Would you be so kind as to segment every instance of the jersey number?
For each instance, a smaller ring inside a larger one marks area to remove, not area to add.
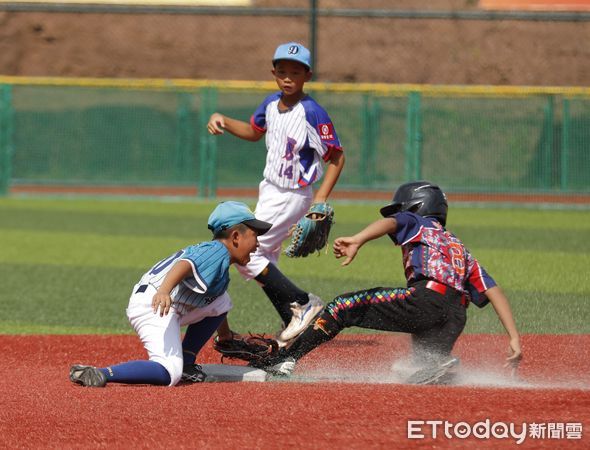
[[[458,244],[454,243],[449,243],[449,251],[451,255],[451,263],[453,267],[461,277],[465,274],[465,260],[462,246]]]
[[[175,254],[159,262],[154,266],[150,272],[150,275],[157,275],[179,257],[183,252],[183,250],[180,250]]]
[[[294,138],[287,138],[287,144],[285,153],[283,158],[288,161],[292,161],[294,157],[294,152],[295,146],[297,142]],[[293,165],[288,165],[285,169],[283,164],[281,164],[278,175],[280,177],[284,177],[289,179],[293,179]]]
[[[282,164],[281,164],[278,175],[281,176],[283,176],[289,179],[292,179],[293,177],[293,166],[290,165],[288,166],[283,170],[284,165]]]

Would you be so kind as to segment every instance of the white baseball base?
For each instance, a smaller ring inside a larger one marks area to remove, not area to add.
[[[205,373],[207,375],[206,382],[239,382],[243,381],[252,382],[263,382],[268,380],[269,374],[263,370],[245,366],[221,364],[203,364],[202,369]]]

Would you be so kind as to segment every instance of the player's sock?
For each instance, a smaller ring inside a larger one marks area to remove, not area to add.
[[[320,345],[334,338],[344,328],[332,316],[329,312],[324,311],[304,331],[287,350],[288,355],[293,357],[299,359]]]
[[[226,312],[222,315],[213,317],[208,317],[198,322],[188,326],[182,343],[183,353],[183,361],[185,365],[195,363],[196,357],[201,349],[217,329],[226,316]]]
[[[159,363],[153,361],[141,360],[136,361],[131,361],[120,364],[99,369],[107,378],[107,382],[113,382],[131,384],[142,384],[165,385],[169,385],[171,381],[168,371]]]
[[[309,301],[308,293],[302,290],[298,287],[290,280],[273,264],[269,262],[268,266],[255,279],[261,284],[264,291],[283,320],[287,324],[290,322],[292,315],[290,308],[290,304],[295,302],[303,305]]]

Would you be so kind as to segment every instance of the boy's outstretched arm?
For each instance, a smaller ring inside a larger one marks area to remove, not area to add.
[[[321,185],[314,195],[314,203],[321,203],[326,202],[333,189],[336,184],[344,166],[345,158],[342,151],[333,151],[326,169]]]
[[[492,304],[510,339],[509,346],[510,346],[509,351],[510,353],[506,361],[505,367],[511,367],[514,376],[522,357],[522,352],[520,344],[520,338],[508,299],[507,298],[499,286],[494,287],[489,289],[484,293]]]
[[[336,258],[346,257],[342,264],[343,267],[351,263],[361,246],[369,241],[391,233],[395,233],[397,226],[397,221],[391,217],[377,220],[355,235],[350,237],[341,237],[336,239],[333,246],[333,250]]]
[[[253,128],[250,123],[230,118],[219,113],[213,113],[211,116],[207,125],[208,132],[213,135],[223,134],[225,130],[239,138],[250,141],[258,141],[265,134]]]

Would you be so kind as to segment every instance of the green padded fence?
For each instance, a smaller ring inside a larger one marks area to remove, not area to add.
[[[13,144],[13,119],[12,96],[12,90],[10,85],[0,85],[0,195],[4,195],[8,192],[12,168]]]
[[[19,78],[0,77],[0,193],[8,193],[11,187],[26,184],[46,185],[193,186],[201,196],[214,196],[218,188],[256,187],[261,178],[266,154],[264,142],[251,143],[226,135],[215,137],[206,133],[206,123],[211,113],[217,111],[247,121],[264,96],[276,89],[269,83],[227,82],[201,82],[185,80],[83,80]],[[390,189],[402,182],[419,178],[432,179],[451,192],[504,193],[590,193],[590,90],[579,88],[522,88],[362,85],[310,83],[308,90],[330,113],[346,152],[346,166],[339,183],[341,189]]]

